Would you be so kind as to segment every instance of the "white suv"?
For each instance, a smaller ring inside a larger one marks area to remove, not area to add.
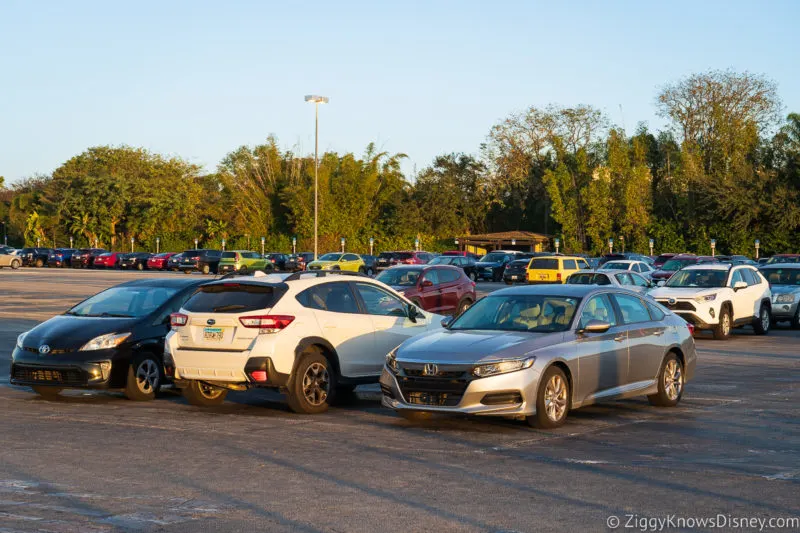
[[[172,329],[165,340],[165,366],[190,404],[204,406],[222,404],[228,391],[262,387],[278,389],[286,393],[289,407],[296,412],[317,413],[325,411],[338,393],[350,392],[358,384],[378,382],[387,354],[408,338],[441,327],[441,317],[421,310],[389,287],[365,276],[347,273],[307,272],[284,277],[278,275],[228,278],[203,285],[171,318]]]
[[[708,263],[689,266],[678,271],[662,286],[652,291],[649,295],[699,329],[707,329],[712,330],[716,339],[727,339],[733,327],[752,325],[757,334],[766,334],[770,327],[771,301],[771,291],[767,281],[758,270],[750,266]]]

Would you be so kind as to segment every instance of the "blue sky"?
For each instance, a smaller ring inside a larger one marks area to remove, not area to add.
[[[800,34],[797,30],[800,1],[589,2],[480,1],[280,2],[256,1],[70,1],[0,0],[0,174],[12,181],[38,173],[48,173],[89,146],[127,144],[181,157],[213,170],[223,155],[241,145],[259,143],[272,133],[284,147],[305,153],[313,151],[313,107],[302,100],[309,92],[330,96],[330,104],[321,108],[321,149],[361,153],[371,140],[382,150],[408,153],[407,173],[429,164],[435,155],[447,152],[477,153],[491,126],[509,114],[529,106],[591,104],[603,110],[613,122],[622,123],[621,103],[628,132],[643,120],[655,129],[664,125],[655,113],[654,100],[659,86],[693,72],[723,67],[762,73],[776,81],[787,111],[800,111]]]

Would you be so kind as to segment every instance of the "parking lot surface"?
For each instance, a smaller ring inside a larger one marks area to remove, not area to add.
[[[624,525],[628,517],[713,517],[718,514],[763,518],[800,516],[800,408],[800,332],[780,328],[761,338],[744,328],[724,342],[698,337],[698,369],[677,409],[652,408],[644,398],[607,403],[572,412],[565,427],[552,431],[536,431],[517,421],[474,418],[437,418],[426,424],[413,424],[380,407],[376,387],[364,387],[350,404],[314,417],[291,414],[278,393],[231,393],[223,407],[208,409],[192,408],[174,391],[166,391],[154,402],[134,403],[115,392],[68,392],[58,401],[46,401],[24,388],[8,386],[9,360],[17,335],[91,294],[127,279],[166,274],[27,269],[0,272],[0,532],[207,531],[605,531],[615,515]],[[505,285],[481,282],[482,294]]]

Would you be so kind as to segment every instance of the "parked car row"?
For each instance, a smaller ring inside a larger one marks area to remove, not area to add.
[[[665,307],[622,288],[575,284],[510,287],[463,306],[474,294],[474,283],[458,267],[450,265],[402,265],[383,271],[377,280],[358,272],[319,269],[291,274],[265,274],[258,272],[210,281],[199,276],[136,280],[107,289],[19,336],[12,355],[10,382],[27,387],[51,400],[66,388],[120,389],[132,400],[152,400],[166,382],[174,384],[192,405],[205,407],[222,404],[228,392],[265,388],[284,392],[290,409],[298,413],[322,413],[361,383],[380,383],[383,405],[413,420],[436,413],[499,416],[523,419],[535,427],[551,428],[563,425],[570,410],[605,400],[641,395],[657,406],[674,406],[680,401],[686,382],[694,376],[696,361],[693,326]],[[420,308],[429,296],[447,317]],[[426,294],[436,286],[440,294]]]

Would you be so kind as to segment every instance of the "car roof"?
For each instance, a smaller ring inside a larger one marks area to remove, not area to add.
[[[589,285],[551,284],[546,284],[542,285],[528,285],[514,286],[496,291],[485,297],[491,297],[497,295],[532,295],[559,296],[581,298],[588,296],[596,292],[604,292],[610,289],[620,292],[616,287]],[[635,294],[631,291],[623,291],[626,293]]]
[[[643,263],[647,264],[643,261],[634,259],[620,259],[616,260],[611,260],[604,264],[616,263],[629,264],[639,263]]]
[[[190,286],[201,285],[208,282],[208,279],[203,278],[181,277],[160,278],[152,278],[135,280],[120,284],[119,286],[131,286],[154,287],[175,288],[179,289]]]
[[[531,259],[582,259],[586,260],[584,257],[573,255],[551,254],[553,255],[548,255],[538,256]]]
[[[766,269],[800,269],[800,263],[772,263],[770,264],[759,265],[759,269],[763,270]],[[753,266],[752,264],[747,266]]]
[[[727,271],[733,268],[741,267],[750,265],[733,265],[729,263],[705,263],[701,264],[690,265],[685,267],[684,266],[683,270],[712,270]]]

